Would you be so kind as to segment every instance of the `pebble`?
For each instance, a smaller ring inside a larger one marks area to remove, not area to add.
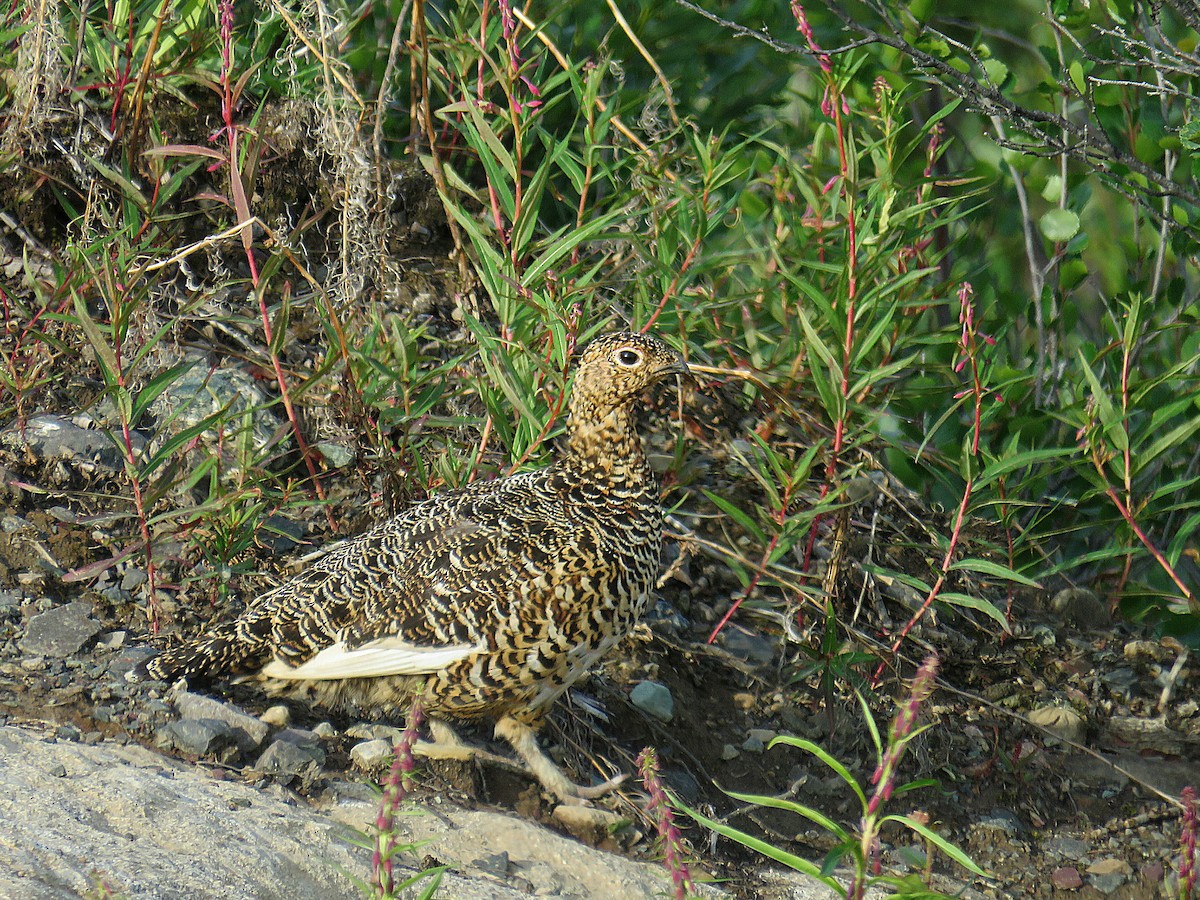
[[[156,731],[156,743],[161,747],[196,756],[211,756],[222,757],[226,762],[231,755],[225,751],[233,751],[232,755],[236,757],[237,739],[232,727],[224,721],[208,718],[201,719],[185,718],[165,724]]]
[[[337,735],[337,730],[328,721],[322,721],[313,727],[313,733],[319,738],[323,740],[332,738]]]
[[[721,754],[721,759],[725,761],[730,761],[740,756],[740,752],[736,746],[727,743],[723,746]]]
[[[1045,842],[1044,849],[1049,852],[1055,853],[1067,859],[1078,861],[1089,855],[1089,845],[1085,842],[1074,838],[1062,836],[1055,836]]]
[[[291,553],[298,547],[305,536],[305,526],[279,515],[273,515],[266,518],[257,529],[255,533],[255,540],[274,556],[280,556]]]
[[[1074,708],[1051,704],[1031,710],[1027,715],[1028,720],[1061,741],[1080,743],[1086,735],[1086,721]],[[1052,743],[1048,741],[1048,746]]]
[[[270,707],[259,716],[259,720],[270,727],[281,728],[286,728],[290,721],[290,709],[285,705],[279,704]]]
[[[765,744],[760,738],[752,735],[743,742],[741,749],[744,751],[754,753],[762,753],[765,748]]]
[[[271,743],[258,759],[254,768],[265,774],[271,775],[283,783],[287,783],[296,778],[306,782],[317,778],[325,761],[325,753],[319,746],[298,744],[290,741],[277,739]]]
[[[732,701],[737,708],[746,711],[753,709],[756,703],[756,698],[754,694],[746,692],[739,692],[732,695]]]
[[[595,807],[561,804],[554,808],[552,817],[578,839],[593,843],[598,842],[612,833],[626,820],[623,816],[614,812]]]
[[[97,428],[84,428],[61,416],[45,414],[30,417],[21,429],[13,425],[0,432],[0,444],[11,449],[29,453],[33,458],[44,461],[62,461],[75,470],[88,475],[98,472],[116,474],[125,470],[122,453],[104,430]],[[145,437],[137,431],[130,431],[131,439],[136,453],[140,454],[146,442]],[[61,477],[55,477],[54,481],[66,481]]]
[[[90,603],[76,601],[47,611],[34,616],[30,619],[24,636],[18,643],[21,651],[28,654],[62,658],[75,653],[101,630],[100,623],[91,618],[92,607]]]
[[[360,722],[347,728],[345,733],[348,737],[368,740],[381,739],[387,741],[392,745],[399,741],[403,733],[401,729],[391,726],[375,723],[366,723]]]
[[[217,719],[229,725],[239,748],[244,752],[252,752],[262,744],[269,732],[269,726],[258,719],[234,707],[211,698],[185,691],[179,691],[173,699],[173,704],[181,719]]]
[[[658,682],[648,680],[637,683],[631,691],[630,700],[638,708],[664,722],[669,722],[673,718],[674,708],[674,701],[670,689]]]
[[[1084,629],[1103,627],[1109,623],[1110,617],[1107,607],[1093,591],[1085,588],[1068,588],[1058,592],[1050,602],[1050,608],[1059,615],[1065,623]]]
[[[1010,811],[1000,808],[994,808],[990,814],[981,818],[977,824],[979,828],[991,829],[999,831],[1010,836],[1015,836],[1020,834],[1024,831],[1024,827],[1017,816]]]
[[[1068,866],[1059,868],[1053,871],[1051,875],[1051,881],[1054,886],[1061,890],[1073,890],[1082,887],[1083,883],[1083,879],[1079,872],[1075,867]]]
[[[370,770],[389,762],[393,756],[392,746],[388,741],[381,739],[372,739],[354,745],[350,751],[350,756],[354,764],[365,770]]]
[[[748,733],[749,738],[758,740],[764,747],[770,744],[778,735],[776,731],[769,729],[755,728],[757,729],[750,729]]]
[[[722,644],[729,653],[755,666],[763,666],[771,664],[776,659],[776,648],[773,642],[759,635],[733,625],[728,625],[722,632]]]

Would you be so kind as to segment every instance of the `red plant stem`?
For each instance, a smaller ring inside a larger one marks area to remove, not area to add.
[[[405,729],[395,746],[392,764],[388,774],[383,781],[383,793],[375,825],[376,843],[372,858],[372,877],[373,897],[392,897],[394,888],[392,858],[396,843],[394,827],[395,813],[408,788],[414,765],[412,749],[425,716],[423,704],[417,698],[411,707]]]
[[[1200,612],[1200,601],[1183,581],[1169,562],[1141,527],[1111,485],[1105,485],[1105,492],[1116,507],[1120,514],[1147,550],[1184,595],[1193,611]],[[1093,464],[1101,475],[1105,475],[1103,469],[1093,455]]]

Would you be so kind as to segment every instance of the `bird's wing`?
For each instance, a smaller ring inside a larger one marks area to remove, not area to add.
[[[489,646],[498,630],[510,627],[515,608],[549,584],[547,569],[558,563],[570,528],[562,503],[549,491],[519,490],[539,483],[508,479],[494,489],[455,494],[419,505],[408,513],[338,547],[256,605],[256,610],[269,611],[272,655],[277,659],[263,673],[276,677],[319,679],[424,673],[437,670]]]
[[[397,636],[374,640],[352,648],[341,640],[321,650],[314,656],[296,667],[277,659],[262,669],[262,674],[274,678],[297,680],[326,680],[403,675],[419,675],[438,671],[485,647],[478,645],[454,645],[442,647],[425,647],[413,644]]]

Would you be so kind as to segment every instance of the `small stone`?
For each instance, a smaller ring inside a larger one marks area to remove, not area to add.
[[[273,515],[266,518],[255,532],[255,540],[274,556],[280,556],[294,551],[305,537],[305,526],[279,515]]]
[[[281,728],[286,728],[290,721],[290,710],[286,705],[280,704],[270,707],[259,716],[259,720],[270,727]]]
[[[507,877],[510,865],[510,860],[508,852],[501,852],[482,857],[471,861],[470,867],[503,879]]]
[[[127,635],[126,631],[114,631],[102,636],[97,642],[97,647],[109,650],[117,650],[121,648]]]
[[[730,761],[740,756],[740,752],[736,746],[727,743],[723,746],[721,754],[721,759],[725,761]]]
[[[670,689],[658,682],[647,680],[635,685],[630,694],[631,702],[641,710],[664,722],[668,722],[672,720],[674,709],[674,702]]]
[[[328,721],[323,721],[314,726],[313,732],[319,739],[326,740],[335,737],[338,731]]]
[[[325,760],[325,753],[320,747],[303,745],[284,740],[276,740],[271,743],[259,758],[254,767],[258,771],[271,775],[281,782],[288,783],[296,777],[305,782],[311,781],[318,777]]]
[[[217,719],[181,719],[162,726],[156,733],[156,742],[161,747],[196,756],[213,756],[227,761],[236,756],[237,739],[231,726],[225,722]]]
[[[393,747],[388,741],[381,739],[372,739],[354,745],[349,752],[353,763],[360,768],[368,771],[390,762],[393,757]]]
[[[101,624],[90,617],[92,610],[91,604],[77,601],[41,613],[30,619],[24,636],[18,644],[23,653],[62,658],[75,653],[101,630]]]
[[[765,748],[765,745],[762,739],[752,735],[743,742],[741,750],[753,753],[762,753]]]
[[[739,692],[732,695],[732,701],[737,708],[741,710],[746,711],[753,709],[757,702],[754,694],[746,692]]]
[[[1129,864],[1122,859],[1110,857],[1098,860],[1087,868],[1087,873],[1091,875],[1098,875],[1102,876],[1106,875],[1119,874],[1125,876],[1132,874],[1132,869]]]
[[[1144,884],[1155,885],[1161,884],[1165,875],[1165,870],[1161,861],[1154,861],[1142,865],[1139,870],[1140,878]]]
[[[47,771],[52,777],[66,777],[67,771],[64,765],[60,763],[52,765]]]
[[[262,744],[269,732],[269,725],[231,705],[206,697],[186,691],[180,691],[173,699],[173,704],[181,719],[215,719],[224,722],[231,727],[239,748],[244,752],[252,752]]]
[[[345,733],[348,737],[368,740],[379,739],[387,741],[392,745],[399,741],[403,733],[401,729],[391,726],[374,723],[364,723],[360,722],[347,728]]]
[[[119,680],[125,681],[132,672],[146,660],[156,655],[156,651],[147,647],[126,647],[118,651],[108,664],[108,671],[110,675]]]
[[[124,573],[120,585],[121,589],[125,591],[131,592],[148,581],[147,573],[142,569],[135,567],[130,567]]]
[[[748,735],[750,738],[758,740],[765,747],[778,736],[778,732],[768,729],[757,728],[749,730]]]
[[[776,659],[776,648],[773,642],[757,634],[750,632],[735,625],[728,625],[722,632],[722,644],[729,653],[755,666],[763,666],[771,664]]]
[[[980,819],[977,827],[996,830],[1010,836],[1020,835],[1025,829],[1018,817],[1010,811],[1002,808],[994,808],[991,813]]]
[[[1089,854],[1090,846],[1085,842],[1077,839],[1064,836],[1055,836],[1045,842],[1044,849],[1068,859],[1078,861],[1083,859]]]
[[[576,838],[588,843],[597,844],[610,835],[627,820],[624,817],[611,811],[599,808],[575,805],[560,804],[553,811],[553,818],[561,824]]]
[[[1084,739],[1086,732],[1086,723],[1082,715],[1073,708],[1054,705],[1046,705],[1030,711],[1026,716],[1032,724],[1043,729],[1058,740],[1079,743]]]
[[[1053,871],[1051,875],[1051,881],[1054,886],[1061,890],[1074,890],[1083,886],[1083,880],[1078,870],[1074,867],[1069,866],[1059,868]]]

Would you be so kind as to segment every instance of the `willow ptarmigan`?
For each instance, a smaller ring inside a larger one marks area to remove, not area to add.
[[[158,680],[202,679],[230,671],[258,676],[270,692],[295,693],[302,685],[316,702],[379,715],[403,714],[417,697],[427,712],[437,743],[424,746],[429,755],[464,755],[446,720],[494,719],[496,735],[509,741],[542,785],[564,802],[582,802],[614,788],[619,778],[591,788],[573,784],[538,746],[535,732],[553,702],[631,630],[643,611],[659,563],[662,522],[659,488],[634,428],[633,406],[645,388],[669,375],[689,372],[682,358],[658,338],[634,333],[613,333],[594,340],[581,355],[574,382],[564,444],[551,467],[436,494],[397,517],[337,546],[292,580],[260,597],[236,620],[149,661],[143,673]]]

